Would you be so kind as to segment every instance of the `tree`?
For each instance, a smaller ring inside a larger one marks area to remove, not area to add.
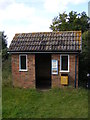
[[[90,66],[88,62],[89,62],[88,59],[89,55],[88,57],[89,54],[88,43],[89,38],[88,40],[89,34],[89,32],[87,31],[83,33],[82,36],[82,53],[80,54],[79,65],[79,85],[82,86],[86,86],[86,84],[88,80],[87,76],[88,70],[89,65]]]
[[[8,58],[7,47],[7,36],[3,34],[5,33],[3,32],[1,32],[2,36],[1,34],[2,44],[2,61],[4,61]]]
[[[85,12],[83,12],[80,14],[81,13],[77,14],[77,12],[72,11],[70,12],[68,13],[70,14],[66,14],[65,12],[62,14],[59,13],[59,16],[55,17],[53,20],[51,26],[50,24],[50,29],[54,31],[59,31],[74,30],[81,30],[82,32],[82,33],[88,30],[89,25],[88,21],[89,17],[87,16]]]

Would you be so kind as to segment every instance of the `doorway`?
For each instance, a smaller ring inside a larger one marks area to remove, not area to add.
[[[35,66],[36,80],[36,88],[51,88],[51,54],[41,53],[37,54],[35,56]]]

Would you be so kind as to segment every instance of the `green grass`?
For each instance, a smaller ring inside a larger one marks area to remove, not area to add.
[[[3,66],[2,73],[3,77],[2,81],[3,85],[2,94],[2,117],[5,118],[84,118],[88,117],[88,92],[87,90],[83,88],[77,89],[73,89],[69,87],[67,89],[66,87],[61,89],[52,89],[44,92],[35,90],[36,89],[28,89],[12,88],[12,82],[11,71],[11,67],[10,56],[4,63],[3,61]]]
[[[2,64],[2,85],[5,86],[11,86],[12,85],[12,81],[11,68],[11,57],[9,55],[9,58],[5,60]]]
[[[2,113],[3,118],[87,118],[88,116],[88,91],[84,89],[74,89],[68,88],[56,89],[52,89],[44,92],[35,90],[36,89],[25,89],[15,88],[7,87],[3,87],[3,98],[2,96],[3,103],[2,101],[3,105]]]

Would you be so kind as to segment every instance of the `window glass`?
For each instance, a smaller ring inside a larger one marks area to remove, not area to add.
[[[26,69],[26,56],[20,56],[20,69]]]
[[[68,70],[68,56],[61,56],[61,70]]]

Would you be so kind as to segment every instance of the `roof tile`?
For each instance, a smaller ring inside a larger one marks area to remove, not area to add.
[[[15,34],[15,35],[11,43],[9,48],[9,52],[13,52],[26,51],[31,51],[31,52],[35,51],[33,52],[44,51],[42,52],[53,51],[51,52],[56,51],[81,51],[81,31],[62,31],[58,32],[46,32],[30,33],[25,33]]]

